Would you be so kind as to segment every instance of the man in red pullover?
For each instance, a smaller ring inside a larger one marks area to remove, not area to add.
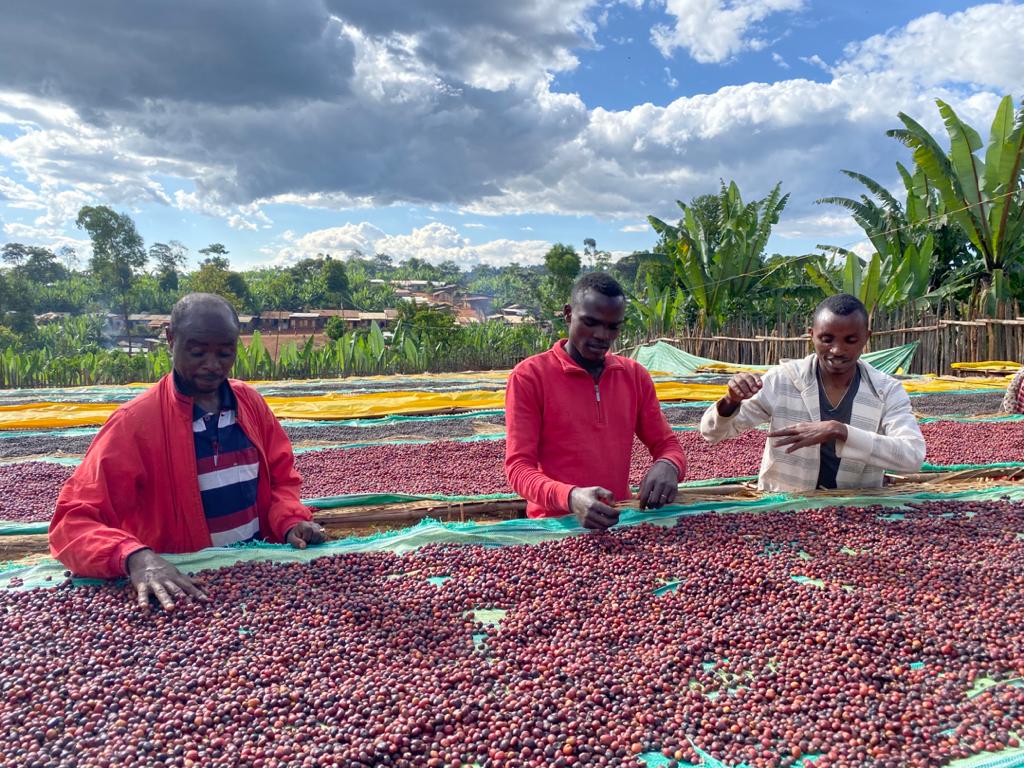
[[[323,531],[299,500],[300,478],[296,472],[290,442],[269,407],[253,388],[227,377],[235,361],[239,332],[239,320],[233,308],[218,295],[195,293],[183,297],[173,309],[167,336],[174,370],[141,395],[117,409],[96,436],[83,461],[61,491],[49,533],[51,554],[78,575],[101,578],[129,577],[141,608],[147,611],[151,594],[169,611],[178,599],[207,599],[196,583],[156,553],[181,553],[262,538],[301,548],[324,541]]]
[[[662,413],[649,372],[633,360],[608,353],[624,321],[626,300],[621,286],[606,273],[595,272],[582,275],[573,286],[571,301],[563,310],[569,328],[568,339],[558,341],[549,351],[532,356],[514,367],[506,388],[507,447],[505,468],[511,487],[528,501],[527,514],[530,518],[574,514],[583,528],[604,529],[619,521],[612,502],[630,498],[629,474],[634,433],[646,445],[655,461],[639,486],[640,507],[656,508],[672,502],[685,472],[685,454]]]

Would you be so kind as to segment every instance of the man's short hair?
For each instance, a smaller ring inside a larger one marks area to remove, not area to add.
[[[577,278],[572,288],[571,295],[571,303],[574,307],[581,302],[587,291],[594,291],[610,298],[625,297],[625,293],[621,285],[612,277],[608,273],[599,271],[585,273]]]
[[[236,311],[229,301],[216,294],[195,292],[187,294],[176,302],[172,309],[170,321],[170,330],[174,332],[193,310],[200,309],[212,310],[221,309],[227,311],[233,319],[236,327],[240,329],[240,322]]]
[[[864,320],[865,326],[869,326],[869,315],[865,306],[858,298],[850,294],[843,293],[831,296],[819,303],[813,314],[813,321],[816,321],[821,314],[826,311],[838,316],[848,316],[858,312]]]

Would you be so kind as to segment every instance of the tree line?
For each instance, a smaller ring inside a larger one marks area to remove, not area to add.
[[[944,102],[936,102],[947,135],[941,142],[910,116],[899,113],[900,126],[886,133],[910,150],[909,161],[895,164],[902,188],[894,190],[855,170],[842,171],[866,190],[858,198],[823,197],[818,204],[845,208],[862,230],[868,247],[855,250],[821,243],[814,253],[792,256],[767,253],[769,238],[789,202],[780,182],[763,198],[746,201],[735,182],[722,182],[719,191],[678,202],[681,217],[673,223],[649,216],[655,240],[650,248],[615,260],[589,237],[579,250],[572,244],[554,243],[540,265],[475,266],[467,270],[450,261],[433,264],[417,257],[398,262],[386,254],[354,254],[342,259],[323,253],[288,266],[235,270],[225,246],[215,242],[193,254],[178,240],[146,246],[131,217],[105,206],[83,206],[76,221],[92,242],[92,256],[83,266],[74,252],[8,242],[0,251],[0,350],[2,354],[45,352],[46,359],[104,353],[103,321],[92,313],[110,309],[126,319],[131,312],[167,313],[178,298],[189,290],[223,294],[241,313],[318,308],[346,308],[374,311],[401,306],[401,339],[384,341],[387,350],[401,349],[392,362],[395,370],[436,365],[427,361],[473,341],[462,337],[452,315],[400,301],[388,281],[410,279],[457,285],[462,291],[492,296],[496,306],[524,305],[542,321],[521,344],[501,345],[507,352],[540,346],[560,331],[558,313],[576,276],[584,269],[606,269],[622,282],[631,298],[625,337],[632,342],[667,335],[683,325],[714,332],[737,314],[770,325],[779,318],[807,312],[823,296],[842,290],[859,296],[872,313],[897,307],[956,307],[966,314],[991,313],[1000,302],[1024,300],[1024,208],[1021,189],[1024,113],[1009,96],[1001,100],[985,140]],[[365,345],[369,330],[350,335],[337,321],[329,330],[334,343],[364,344],[367,359],[360,368],[379,367],[386,356]],[[36,326],[33,316],[44,312],[67,312],[74,317],[56,326]],[[117,362],[134,376],[144,372],[139,365]],[[115,380],[130,373],[109,370],[100,377]]]

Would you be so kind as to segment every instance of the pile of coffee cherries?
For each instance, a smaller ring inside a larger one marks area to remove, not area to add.
[[[433,545],[402,556],[384,553],[329,555],[306,564],[246,563],[200,574],[211,601],[168,613],[138,611],[124,587],[70,587],[4,592],[0,597],[0,766],[245,766],[450,767],[642,766],[655,755],[676,765],[706,758],[761,768],[787,766],[937,766],[979,753],[1017,748],[1024,721],[1024,511],[1018,503],[937,502],[894,516],[888,507],[688,516],[671,528],[646,525],[539,544],[501,547]]]

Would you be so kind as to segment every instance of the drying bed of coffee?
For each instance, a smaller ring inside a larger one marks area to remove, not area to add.
[[[1024,713],[1024,508],[1009,502],[935,502],[902,511],[878,507],[689,516],[669,528],[647,525],[538,544],[501,547],[433,545],[402,556],[386,553],[329,555],[305,564],[246,563],[198,574],[211,601],[147,614],[135,608],[123,586],[63,586],[0,593],[0,766],[62,766],[446,766],[641,766],[718,761],[726,766],[940,766],[977,754],[1018,749]]]
[[[941,393],[911,396],[911,402],[914,412],[923,416],[968,416],[995,415],[999,413],[1005,393],[999,390],[975,393]]]
[[[357,493],[443,494],[453,496],[512,493],[504,473],[505,441],[501,439],[474,441],[441,440],[420,444],[385,444],[346,449],[334,448],[304,452],[296,456],[296,468],[303,479],[302,498],[318,498]],[[927,447],[926,461],[938,466],[977,465],[1024,461],[1024,427],[1015,422],[976,422],[940,421],[921,425]],[[0,520],[30,522],[50,519],[61,485],[74,472],[72,467],[34,461],[0,465]],[[706,480],[756,476],[766,440],[765,431],[754,430],[715,446],[707,444],[696,430],[675,433],[687,456],[686,480]],[[630,483],[637,487],[652,463],[647,449],[635,440],[631,462]]]

